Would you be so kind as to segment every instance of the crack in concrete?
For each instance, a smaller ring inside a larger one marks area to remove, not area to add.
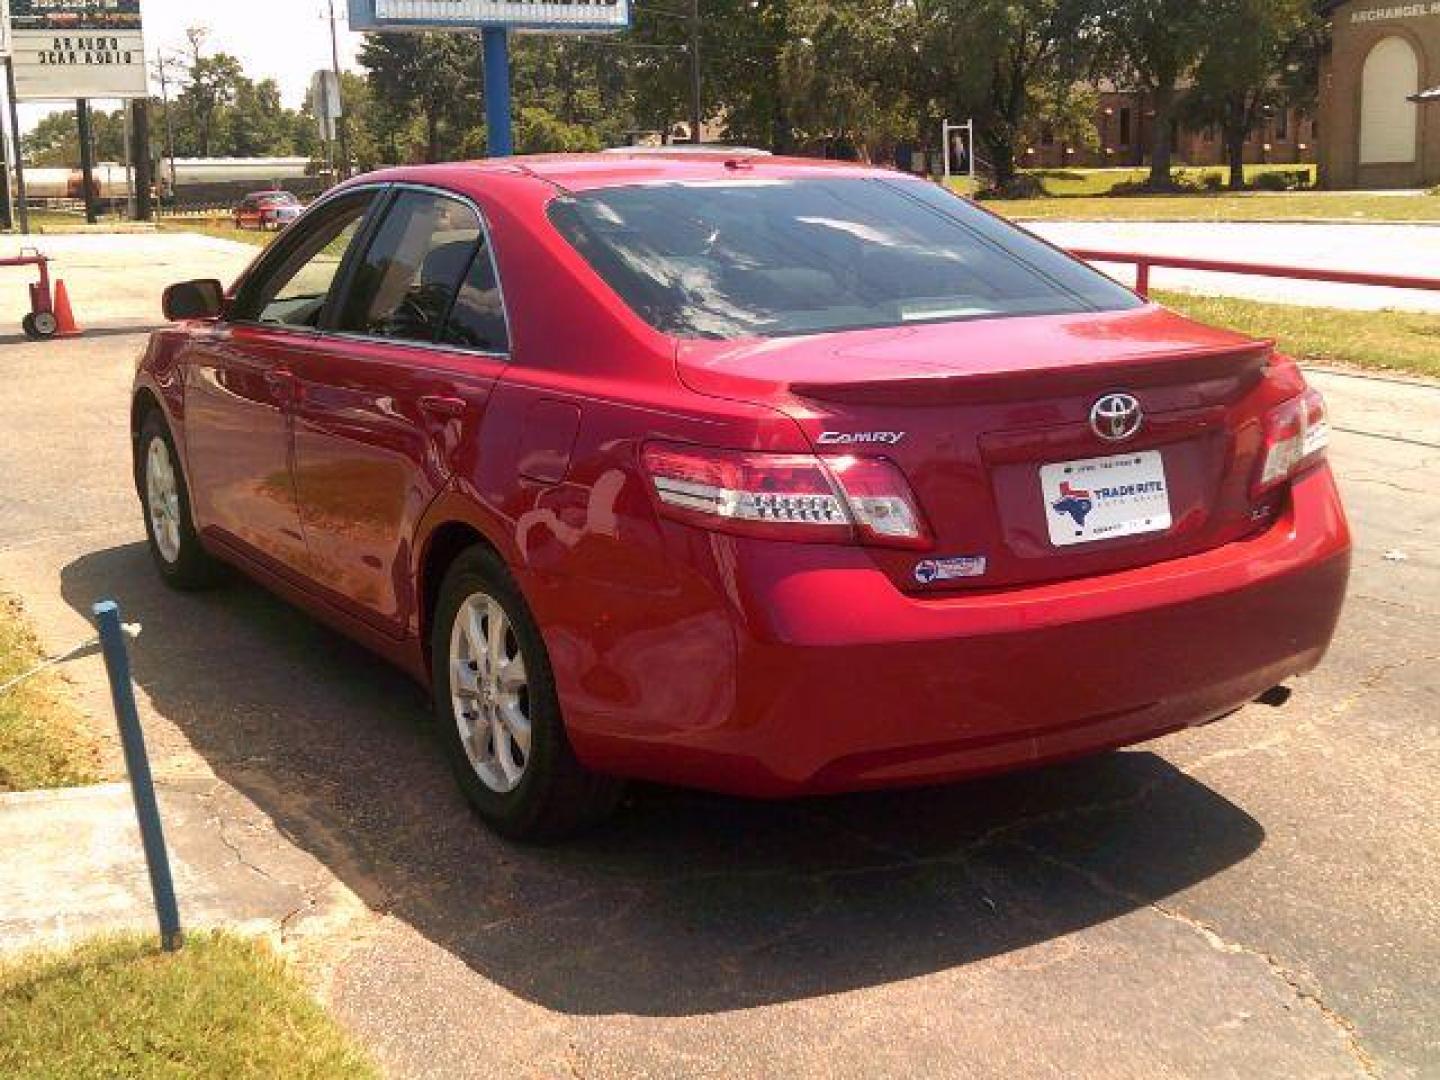
[[[1038,859],[1077,876],[1098,891],[1123,900],[1139,909],[1147,909],[1199,935],[1210,947],[1225,954],[1246,956],[1260,961],[1271,976],[1282,982],[1299,1002],[1314,1009],[1341,1039],[1360,1075],[1373,1080],[1381,1075],[1377,1065],[1362,1041],[1356,1024],[1327,1001],[1320,990],[1307,987],[1303,979],[1271,952],[1228,938],[1213,924],[1160,901],[1148,901],[1143,897],[1119,886],[1097,871],[1065,860],[1020,841],[1011,842]]]
[[[1314,732],[1317,726],[1315,720],[1302,720],[1291,727],[1277,730],[1270,737],[1255,743],[1217,750],[1183,766],[1186,773],[1196,773],[1216,763],[1275,750],[1291,742],[1296,736]],[[1350,711],[1367,695],[1396,673],[1414,665],[1440,661],[1440,654],[1429,654],[1378,666],[1358,681],[1351,693],[1328,708],[1321,719],[1328,721],[1337,719]]]

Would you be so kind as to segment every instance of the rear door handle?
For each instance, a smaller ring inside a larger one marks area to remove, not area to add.
[[[433,417],[444,419],[457,419],[463,416],[467,408],[467,402],[459,397],[439,395],[424,395],[419,400],[419,404],[422,410]]]
[[[263,377],[268,388],[276,399],[285,402],[293,400],[296,396],[297,379],[293,372],[285,368],[271,368],[266,370]]]

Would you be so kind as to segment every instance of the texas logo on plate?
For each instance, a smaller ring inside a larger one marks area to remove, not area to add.
[[[1155,450],[1121,455],[1051,464],[1041,467],[1040,476],[1050,540],[1054,546],[1067,546],[1167,530],[1172,524],[1168,486],[1161,453]]]

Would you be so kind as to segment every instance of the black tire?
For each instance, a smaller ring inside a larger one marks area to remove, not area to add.
[[[143,419],[136,447],[135,469],[150,553],[163,582],[177,590],[192,591],[213,586],[222,576],[222,567],[201,545],[194,526],[188,489],[175,445],[164,416],[153,407]],[[150,448],[157,439],[162,443],[173,471],[178,504],[175,523],[178,535],[178,550],[173,558],[168,557],[156,535],[156,526],[149,502],[149,486]]]
[[[607,815],[615,806],[623,788],[621,781],[591,772],[578,762],[567,737],[549,660],[540,632],[514,581],[499,557],[487,547],[476,545],[456,557],[441,586],[430,632],[432,683],[437,730],[445,754],[470,805],[493,830],[510,839],[539,843],[560,839]],[[482,780],[466,751],[452,700],[451,635],[462,606],[473,596],[482,593],[494,599],[503,610],[524,659],[531,744],[518,785],[501,793]]]
[[[53,315],[47,313],[42,317],[32,312],[25,315],[22,319],[22,330],[29,339],[37,341],[49,339],[57,332],[58,325]]]

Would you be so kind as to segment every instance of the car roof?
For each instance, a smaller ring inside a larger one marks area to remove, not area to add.
[[[743,151],[704,148],[664,153],[652,149],[631,153],[616,151],[582,154],[535,155],[386,170],[385,178],[458,183],[467,178],[496,173],[527,175],[568,191],[663,183],[695,183],[773,179],[793,180],[843,177],[872,178],[897,176],[895,170],[846,162],[749,154]]]

